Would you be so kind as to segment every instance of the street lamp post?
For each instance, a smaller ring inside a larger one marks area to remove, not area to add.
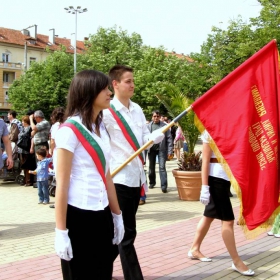
[[[75,34],[74,51],[74,74],[76,73],[76,69],[77,63],[76,64],[77,54],[77,14],[79,13],[83,13],[88,11],[87,8],[82,9],[81,6],[77,6],[76,9],[72,6],[67,7],[63,9],[65,9],[67,13],[75,14]]]

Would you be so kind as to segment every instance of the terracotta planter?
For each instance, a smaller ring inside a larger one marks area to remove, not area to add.
[[[173,175],[175,178],[176,183],[179,196],[179,199],[183,200],[194,201],[198,201],[200,197],[201,183],[202,185],[201,175],[201,171],[183,171],[176,169],[172,171]]]

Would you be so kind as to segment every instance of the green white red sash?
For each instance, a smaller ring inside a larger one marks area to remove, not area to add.
[[[97,142],[90,133],[86,130],[84,126],[78,122],[74,120],[67,120],[66,122],[61,125],[61,127],[66,127],[64,126],[71,128],[85,149],[89,154],[94,162],[102,178],[106,188],[107,190],[106,183],[106,178],[105,174],[106,166],[106,162],[104,154],[102,150]]]
[[[136,151],[140,148],[140,146],[136,137],[131,129],[129,125],[126,121],[124,117],[116,110],[113,104],[111,104],[109,109],[123,133],[124,135],[124,136],[129,143],[135,152]],[[138,155],[143,165],[144,165],[144,159],[142,153],[141,153]]]

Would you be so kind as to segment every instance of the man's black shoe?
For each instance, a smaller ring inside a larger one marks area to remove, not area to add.
[[[167,193],[167,189],[162,189],[163,194],[164,193]]]
[[[155,185],[151,185],[150,184],[149,189],[153,189]]]

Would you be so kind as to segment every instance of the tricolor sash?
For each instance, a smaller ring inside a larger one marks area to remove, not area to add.
[[[116,110],[113,104],[111,104],[109,109],[123,133],[126,139],[129,143],[135,152],[136,151],[141,148],[136,137],[131,129],[129,125],[126,121],[124,117]],[[142,153],[141,153],[138,155],[143,165],[144,165],[144,159]]]
[[[70,119],[61,125],[61,127],[68,127],[72,129],[76,136],[90,156],[94,162],[100,175],[102,178],[105,185],[106,190],[107,189],[106,184],[106,175],[105,177],[106,169],[106,162],[104,154],[101,148],[97,142],[84,126],[78,122]]]

